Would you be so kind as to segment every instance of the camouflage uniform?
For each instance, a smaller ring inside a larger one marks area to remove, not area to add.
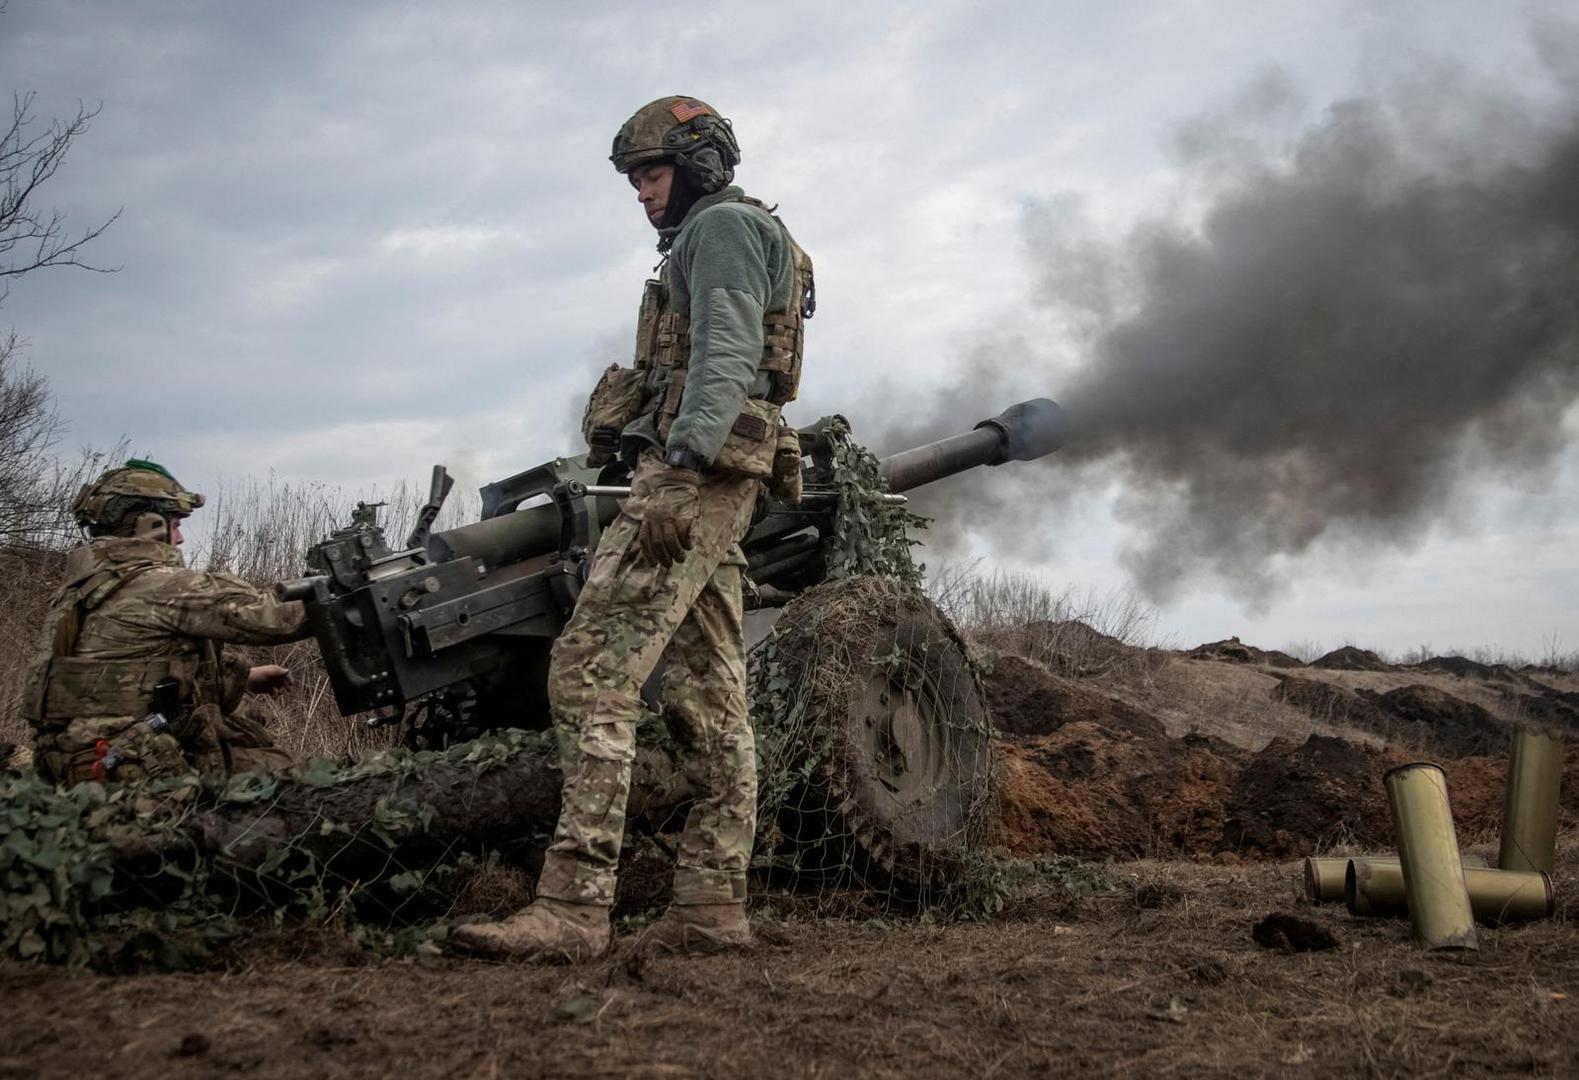
[[[537,890],[543,895],[580,904],[612,904],[643,684],[662,658],[666,669],[664,700],[666,719],[680,750],[680,763],[699,792],[681,838],[674,886],[676,903],[724,903],[741,900],[754,832],[756,801],[755,751],[746,702],[741,577],[746,563],[738,543],[748,527],[761,483],[754,478],[704,472],[700,512],[685,561],[666,568],[646,561],[636,544],[645,489],[662,462],[653,450],[644,454],[622,513],[604,532],[570,625],[555,643],[549,681],[564,772],[564,805]]]
[[[794,396],[799,376],[802,299],[810,287],[810,262],[770,210],[727,184],[738,152],[723,120],[701,103],[684,97],[660,100],[637,114],[616,139],[614,161],[622,173],[646,160],[670,160],[677,140],[690,140],[712,177],[677,228],[661,231],[662,275],[648,285],[640,315],[631,401],[638,416],[619,428],[624,454],[638,459],[631,494],[600,542],[570,624],[554,645],[548,683],[564,769],[563,808],[539,883],[539,895],[576,904],[612,904],[642,687],[661,659],[665,668],[664,713],[688,778],[699,792],[681,836],[674,889],[676,905],[738,904],[744,896],[756,814],[755,746],[747,709],[742,589],[745,560],[739,545],[773,465],[780,430],[779,407]],[[684,560],[662,566],[637,541],[649,500],[677,445],[695,454],[699,464],[698,507]],[[588,437],[596,450],[599,441],[589,419]],[[588,418],[600,410],[596,394]]]
[[[128,780],[199,770],[279,769],[291,763],[290,755],[275,747],[260,722],[243,708],[249,665],[222,657],[221,642],[260,645],[288,642],[307,636],[302,604],[282,602],[236,576],[186,570],[177,547],[153,540],[106,536],[70,552],[64,581],[44,625],[40,656],[29,669],[22,712],[35,728],[35,764],[44,775],[68,784],[90,779]],[[165,730],[153,730],[148,721],[157,682],[173,677],[182,707]]]

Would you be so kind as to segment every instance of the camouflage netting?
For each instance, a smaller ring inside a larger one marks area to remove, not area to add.
[[[405,949],[443,940],[453,922],[479,914],[500,915],[522,902],[558,814],[559,778],[552,738],[547,732],[504,731],[441,751],[382,751],[352,765],[316,759],[283,776],[190,777],[135,785],[84,785],[61,791],[28,771],[0,776],[0,952],[42,960],[112,967],[200,964],[246,920],[329,922],[347,927],[371,946]],[[753,716],[757,726],[761,813],[755,865],[763,888],[855,889],[866,908],[946,901],[957,911],[963,883],[982,882],[978,847],[989,814],[991,733],[977,676],[953,627],[922,595],[906,531],[920,520],[882,499],[876,461],[841,432],[835,443],[842,512],[828,555],[831,580],[792,601],[772,636],[753,653]],[[671,859],[666,848],[690,797],[654,717],[641,727],[619,904],[630,910],[663,901]]]
[[[886,578],[858,577],[810,589],[787,608],[772,636],[753,652],[753,715],[774,719],[759,725],[759,837],[757,862],[771,881],[798,888],[831,883],[862,886],[869,901],[908,906],[938,898],[937,892],[960,882],[962,861],[982,844],[991,811],[991,733],[979,681],[956,631],[923,596]]]
[[[908,511],[903,504],[888,503],[882,497],[886,492],[878,459],[850,437],[849,427],[842,417],[834,416],[824,430],[833,446],[834,483],[839,493],[839,510],[826,558],[828,581],[833,582],[856,576],[873,575],[887,577],[909,591],[920,593],[924,568],[913,560],[912,549],[918,542],[910,533],[925,528],[928,520]]]
[[[755,863],[769,883],[802,890],[834,884],[859,887],[864,903],[884,907],[943,901],[958,906],[958,890],[978,880],[966,867],[981,847],[992,799],[990,728],[979,679],[961,637],[946,617],[921,593],[922,569],[912,558],[912,533],[927,521],[882,498],[886,490],[876,458],[850,439],[848,427],[837,417],[828,427],[841,506],[827,556],[828,582],[803,593],[786,607],[771,635],[751,652],[751,677],[759,762],[759,832]]]
[[[0,946],[19,955],[66,962],[123,965],[149,960],[168,967],[202,959],[208,947],[234,930],[237,918],[336,920],[368,929],[409,926],[451,914],[456,893],[480,866],[541,851],[558,809],[558,777],[550,735],[512,730],[439,752],[386,751],[352,766],[316,759],[283,778],[250,772],[230,778],[193,776],[132,785],[85,784],[61,791],[29,771],[0,778]]]

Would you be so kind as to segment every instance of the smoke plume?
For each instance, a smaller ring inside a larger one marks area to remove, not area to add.
[[[1074,429],[1065,451],[1003,486],[1001,473],[959,498],[960,485],[919,508],[944,514],[938,535],[967,522],[1008,523],[1029,506],[1060,505],[1077,483],[1115,482],[1115,512],[1136,538],[1121,557],[1143,593],[1162,601],[1188,580],[1211,578],[1253,603],[1275,591],[1290,560],[1323,541],[1410,545],[1453,508],[1471,477],[1539,474],[1565,445],[1564,414],[1579,397],[1579,116],[1573,82],[1563,110],[1468,87],[1466,78],[1439,68],[1384,97],[1333,104],[1312,124],[1288,126],[1297,103],[1284,80],[1266,76],[1228,110],[1181,126],[1175,148],[1182,181],[1179,220],[1146,222],[1118,241],[1102,239],[1072,201],[1056,202],[1027,218],[1042,318],[1086,358],[1069,373],[1042,370],[1039,391],[1061,401]],[[963,403],[978,402],[990,413],[1028,382],[1007,346],[980,352],[947,415],[889,435],[891,444],[957,429]],[[1046,514],[1013,526],[1021,538],[1051,530]]]

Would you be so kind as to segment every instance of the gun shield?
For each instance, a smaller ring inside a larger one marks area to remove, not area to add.
[[[1555,908],[1555,897],[1549,876],[1544,873],[1465,866],[1463,873],[1474,919],[1482,923],[1493,924],[1550,917]],[[1402,916],[1408,913],[1408,900],[1400,863],[1367,859],[1356,859],[1349,862],[1346,874],[1345,901],[1350,914],[1365,916]]]
[[[1411,763],[1389,770],[1384,777],[1397,842],[1408,907],[1415,938],[1431,949],[1478,949],[1475,923],[1455,834],[1445,776],[1439,767],[1430,763]]]
[[[1365,856],[1352,858],[1306,858],[1304,866],[1304,876],[1306,896],[1312,902],[1341,902],[1345,900],[1347,871],[1351,861],[1399,865],[1398,856]],[[1466,867],[1486,867],[1490,864],[1485,856],[1466,854],[1462,856],[1462,864]]]
[[[1502,869],[1551,872],[1554,864],[1560,788],[1564,762],[1562,738],[1521,729],[1514,737],[1506,784],[1503,825],[1498,863]]]

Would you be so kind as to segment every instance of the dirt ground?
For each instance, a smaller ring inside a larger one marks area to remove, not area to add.
[[[1230,640],[1184,656],[1138,651],[1077,678],[1015,655],[998,656],[986,689],[1000,728],[998,847],[1032,861],[1054,854],[1089,860],[1077,880],[1103,882],[1096,894],[1068,893],[1066,869],[1048,875],[992,920],[944,925],[910,918],[816,917],[802,900],[768,897],[755,908],[760,947],[747,956],[634,960],[627,931],[615,956],[583,967],[541,969],[449,958],[379,959],[330,929],[290,928],[233,945],[218,968],[199,974],[102,975],[0,959],[0,1078],[95,1076],[959,1076],[1079,1075],[1280,1076],[1579,1075],[1579,739],[1579,680],[1439,665],[1378,670],[1368,657],[1341,655],[1321,669]],[[1514,723],[1531,718],[1569,732],[1554,919],[1482,931],[1478,953],[1426,953],[1411,942],[1407,921],[1360,920],[1302,898],[1300,854],[1389,849],[1393,837],[1380,778],[1388,767],[1429,754],[1447,770],[1461,842],[1494,855],[1506,765],[1501,743]],[[1258,945],[1251,928],[1274,911],[1309,919],[1337,940],[1325,951],[1293,952]],[[526,896],[521,892],[482,906],[508,910]]]
[[[1297,862],[1215,866],[1145,861],[1109,865],[1110,890],[1078,899],[1054,893],[1020,902],[992,922],[949,925],[805,918],[758,910],[759,949],[748,956],[633,961],[626,954],[580,967],[542,969],[455,959],[371,960],[325,932],[259,941],[236,951],[227,970],[197,975],[103,976],[7,961],[0,964],[0,1077],[305,1076],[759,1076],[1276,1075],[1282,1076],[1575,1075],[1579,1070],[1579,905],[1574,905],[1579,838],[1567,838],[1555,884],[1564,901],[1555,920],[1483,931],[1477,954],[1433,954],[1412,945],[1406,921],[1364,921],[1302,900]],[[1331,950],[1288,954],[1254,943],[1251,926],[1272,910],[1313,917],[1339,940]]]

